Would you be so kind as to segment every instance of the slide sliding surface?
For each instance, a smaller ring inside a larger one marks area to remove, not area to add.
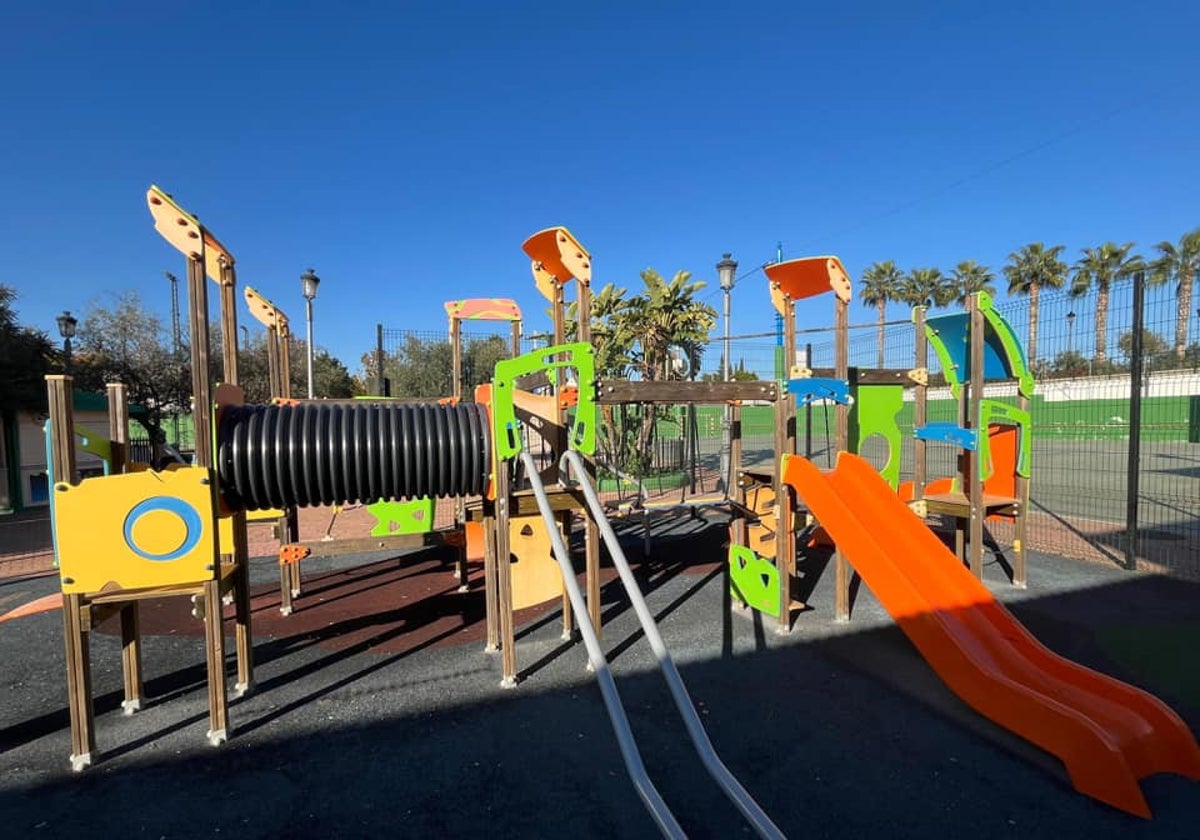
[[[783,464],[783,479],[797,492],[879,600],[946,684],[975,710],[1062,760],[1076,789],[1120,809],[1148,818],[1151,814],[1138,782],[1153,773],[1170,772],[1200,779],[1200,750],[1191,731],[1174,712],[1153,695],[1058,656],[1036,640],[897,496],[866,460],[841,452],[835,471],[825,473],[803,458],[787,456]]]

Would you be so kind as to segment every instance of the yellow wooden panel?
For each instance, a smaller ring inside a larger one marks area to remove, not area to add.
[[[147,192],[147,202],[157,230],[169,243],[186,256],[198,258],[203,252],[203,231],[198,221],[174,202],[170,196],[156,186],[151,186]]]
[[[184,467],[164,473],[150,471],[86,479],[78,485],[55,484],[55,533],[63,593],[93,593],[113,588],[132,589],[203,582],[215,578],[218,559],[218,535],[216,529],[216,498],[210,470],[202,467]]]
[[[552,553],[550,536],[540,515],[524,517],[514,517],[510,519],[510,552],[512,560],[511,575],[514,610],[536,605],[561,596],[563,589],[561,573]]]

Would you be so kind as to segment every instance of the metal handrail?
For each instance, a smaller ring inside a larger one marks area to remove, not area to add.
[[[608,715],[612,724],[627,771],[640,797],[664,836],[670,838],[686,838],[684,831],[649,778],[635,741],[606,658],[590,620],[586,602],[580,590],[570,556],[533,458],[528,451],[522,450],[519,454],[552,544],[554,555],[560,567],[564,585],[579,622],[580,630],[592,668],[596,675]]]
[[[681,677],[665,645],[600,500],[588,477],[583,460],[577,452],[570,450],[563,454],[560,464],[560,473],[566,476],[570,467],[587,502],[592,518],[596,522],[643,630],[657,659],[673,698],[692,741],[707,771],[762,838],[781,838],[785,836],[725,765],[717,754],[697,713]],[[569,576],[574,583],[573,569]],[[564,580],[568,576],[564,566]]]

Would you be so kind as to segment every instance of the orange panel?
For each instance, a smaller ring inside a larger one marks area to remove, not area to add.
[[[444,307],[450,319],[467,320],[485,320],[519,322],[523,319],[518,305],[512,299],[490,298],[478,298],[445,302]]]
[[[591,256],[586,250],[565,227],[556,227],[540,231],[530,237],[523,243],[522,248],[531,259],[556,278],[561,285],[574,278],[584,285],[591,285]]]
[[[835,472],[825,474],[805,459],[787,455],[783,465],[783,480],[793,487],[827,530],[863,580],[943,680],[960,698],[990,719],[1062,759],[1076,789],[1133,815],[1151,816],[1138,780],[1158,772],[1173,772],[1200,780],[1200,751],[1190,730],[1174,712],[1152,695],[1058,656],[1038,642],[992,595],[897,496],[866,460],[841,452]]]
[[[849,276],[837,256],[821,256],[796,259],[766,266],[764,270],[771,284],[794,302],[831,291],[842,301],[848,302],[851,297],[851,284]]]

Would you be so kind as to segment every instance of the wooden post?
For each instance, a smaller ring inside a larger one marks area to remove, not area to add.
[[[122,668],[124,680],[124,697],[121,707],[126,715],[130,715],[140,709],[143,693],[139,606],[137,600],[131,600],[120,607],[120,618],[122,641]],[[124,384],[110,382],[107,386],[109,417],[109,437],[112,450],[110,474],[115,475],[125,472],[128,455],[129,427],[127,388]]]
[[[89,640],[83,618],[83,596],[79,594],[63,594],[63,605],[65,654],[72,742],[70,761],[73,770],[80,771],[90,766],[95,745],[94,714],[92,702]],[[50,492],[56,492],[59,484],[74,485],[76,472],[74,440],[73,391],[71,377],[59,375],[46,376],[52,444],[50,470],[55,483]]]
[[[970,381],[968,397],[965,401],[968,413],[964,426],[973,430],[978,441],[981,435],[986,435],[988,430],[979,428],[984,387],[985,318],[978,305],[978,292],[968,297],[968,310],[970,318]],[[970,520],[969,525],[970,566],[976,577],[982,579],[982,548],[985,513],[983,498],[980,458],[977,451],[964,453],[970,479],[969,494]]]
[[[497,545],[496,538],[498,526],[494,502],[484,498],[482,508],[482,526],[484,538],[484,576],[486,627],[487,635],[485,651],[491,653],[499,650],[500,642]]]
[[[253,661],[247,524],[245,511],[232,514],[231,528],[233,539],[233,546],[220,546],[224,560],[231,560],[235,568],[233,581],[236,619],[235,634],[236,661],[238,669],[234,692],[240,697],[253,686]],[[220,304],[221,314],[224,382],[239,386],[237,303],[236,298],[237,283],[235,266],[222,254],[219,258],[220,272]],[[287,368],[284,364],[285,380]]]
[[[224,381],[231,384],[238,384],[238,345],[237,336],[238,332],[236,310],[236,273],[233,265],[223,255],[220,259],[220,301],[222,332],[223,365]]]
[[[450,342],[452,357],[452,391],[451,396],[457,399],[461,399],[463,394],[462,369],[461,323],[457,317],[450,315]]]
[[[1017,473],[1015,487],[1018,504],[1014,526],[1014,542],[1015,556],[1013,570],[1013,585],[1022,589],[1027,587],[1026,566],[1026,540],[1027,516],[1030,499],[1030,479]],[[1030,412],[1030,400],[1023,394],[1019,394],[1018,408],[1024,412]],[[1017,434],[1032,434],[1032,428],[1019,429]],[[1023,441],[1018,440],[1018,457]]]
[[[213,412],[211,386],[208,375],[210,336],[208,320],[208,299],[203,252],[189,257],[187,266],[193,395],[193,418],[196,442],[194,463],[211,471],[210,475],[215,476],[213,446]],[[227,731],[227,697],[224,667],[224,639],[222,626],[221,580],[220,557],[213,556],[213,579],[204,583],[204,597],[207,669],[210,706],[210,728],[208,736],[211,743],[219,743],[225,740]]]
[[[498,610],[502,664],[502,676],[501,687],[514,687],[516,683],[516,660],[513,597],[511,579],[511,556],[509,526],[510,494],[509,464],[501,461],[497,466],[495,481],[496,492],[495,509],[495,533]]]
[[[791,540],[793,509],[790,500],[789,486],[782,481],[782,455],[788,451],[788,439],[789,405],[792,398],[785,388],[781,388],[774,405],[775,413],[775,465],[773,483],[776,511],[776,563],[780,579],[778,632],[786,634],[790,629],[791,591],[794,572],[794,554]]]
[[[269,390],[272,395],[281,395],[280,374],[280,363],[278,347],[278,331],[276,325],[272,324],[267,327],[267,336],[266,345],[268,361],[268,378]]]
[[[729,473],[726,479],[729,498],[744,507],[746,503],[746,492],[740,480],[740,474],[742,467],[742,450],[741,401],[733,401],[729,406],[730,427],[729,428],[730,442]],[[746,545],[746,523],[743,517],[735,515],[731,521],[730,545]]]
[[[913,317],[915,332],[914,365],[917,376],[914,395],[914,430],[923,428],[927,424],[928,358],[928,345],[925,333],[925,323],[926,309],[922,306],[914,308]],[[923,499],[927,482],[927,441],[917,438],[914,442],[914,502]]]
[[[835,325],[834,335],[835,357],[835,378],[845,381],[849,379],[848,350],[848,302],[835,297]],[[834,555],[835,567],[835,621],[850,621],[850,597],[851,569],[841,549],[835,549]],[[838,404],[835,409],[835,446],[838,454],[848,449],[849,415],[849,406]]]
[[[566,428],[566,412],[561,408],[556,411],[555,418],[556,427],[553,440],[551,444],[553,463],[547,473],[548,483],[559,481],[559,460],[568,447],[568,440]],[[564,282],[556,276],[554,284],[554,299],[552,303],[553,334],[553,344],[557,346],[566,343],[566,307]],[[574,627],[572,607],[565,586],[561,598],[562,624],[562,639],[569,639],[573,637]],[[563,385],[563,376],[561,370],[554,370],[552,386],[557,394]],[[598,636],[600,629],[596,627]]]
[[[290,325],[282,325],[277,331],[279,363],[279,396],[284,399],[290,399],[292,395],[290,372],[290,352],[291,340]]]
[[[602,632],[600,577],[600,532],[598,523],[594,520],[589,511],[584,510],[585,541],[585,559],[587,598],[589,617],[598,639]],[[591,297],[590,283],[577,280],[577,309],[578,341],[590,343],[592,338],[590,317]],[[594,456],[584,456],[583,461],[588,481],[595,485],[597,470]],[[570,512],[564,518],[567,524],[567,545],[570,537]]]

